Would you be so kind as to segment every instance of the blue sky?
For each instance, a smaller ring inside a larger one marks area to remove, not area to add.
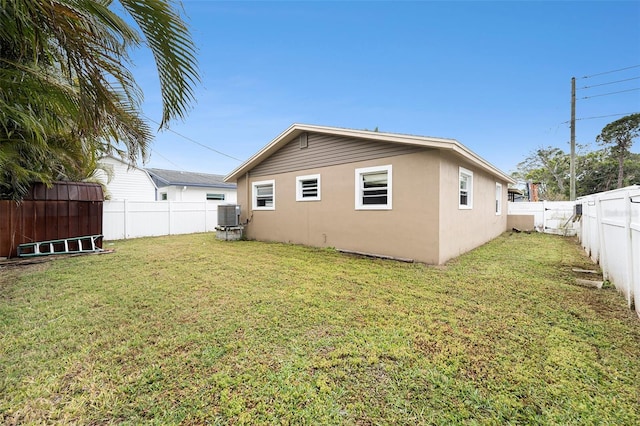
[[[460,2],[387,2],[353,1],[293,2],[201,1],[185,0],[184,11],[196,43],[202,82],[196,89],[197,102],[187,118],[157,135],[147,167],[227,174],[241,163],[234,158],[244,161],[293,123],[322,125],[450,138],[457,140],[505,172],[511,172],[530,153],[538,147],[554,146],[569,151],[570,90],[572,77],[578,78],[576,142],[595,147],[595,137],[606,124],[622,116],[612,115],[640,112],[640,67],[640,2],[548,2],[544,1]],[[144,115],[159,121],[160,104],[153,64],[148,52],[140,51],[133,54],[136,66],[133,70],[145,94]],[[632,150],[640,152],[640,140]]]

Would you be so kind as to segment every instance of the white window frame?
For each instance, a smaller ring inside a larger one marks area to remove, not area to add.
[[[496,200],[495,207],[496,215],[501,215],[502,213],[502,184],[498,182],[496,182]]]
[[[392,165],[386,165],[382,166],[378,166],[355,169],[355,210],[392,210],[392,190],[393,186],[392,171]],[[362,201],[365,189],[363,185],[363,181],[362,176],[369,174],[381,173],[379,172],[387,172],[387,204],[363,204]]]
[[[276,203],[276,199],[275,195],[276,193],[276,189],[275,180],[267,180],[263,181],[258,181],[252,182],[252,210],[275,210]],[[267,186],[272,185],[272,206],[258,206],[258,202],[257,191],[258,187],[263,186]]]
[[[222,193],[207,193],[206,195],[206,199],[209,201],[225,201],[226,197],[226,194]]]
[[[459,166],[458,192],[459,209],[473,209],[473,172],[469,170]],[[461,203],[461,201],[463,190],[461,187],[462,182],[465,177],[467,178],[466,182],[468,187],[466,188],[467,200],[466,204]]]
[[[312,174],[314,175],[296,176],[296,201],[321,201],[321,178],[320,174]],[[306,181],[312,180],[315,179],[317,183],[317,196],[304,196],[303,189],[303,182]]]

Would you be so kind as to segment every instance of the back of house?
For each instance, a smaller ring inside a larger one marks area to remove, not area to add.
[[[241,221],[246,223],[246,237],[258,240],[288,242],[320,247],[332,247],[347,251],[438,264],[480,245],[506,230],[506,213],[501,208],[507,198],[507,185],[511,179],[454,140],[298,124],[294,124],[226,177],[226,181],[237,182],[238,202],[241,206]]]

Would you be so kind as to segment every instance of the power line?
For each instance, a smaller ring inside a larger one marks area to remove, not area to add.
[[[640,65],[635,65],[627,67],[613,70],[612,70],[585,76],[579,78],[584,79],[602,75],[613,73],[626,70],[640,67]]]
[[[576,191],[575,186],[576,182],[575,169],[575,144],[576,116],[575,112],[576,108],[576,79],[574,76],[571,80],[571,109],[570,130],[570,142],[571,146],[570,167],[570,200],[575,200]],[[584,79],[604,75],[636,68],[640,68],[640,65],[633,65],[626,67],[617,69],[598,73],[582,77]],[[631,88],[633,89],[623,90],[580,98],[584,100],[596,97],[606,96],[633,91],[640,90],[640,88]],[[612,84],[614,83],[604,82],[608,84]],[[587,120],[591,118],[583,118]]]
[[[187,170],[178,165],[169,159],[158,152],[158,151],[151,149],[151,151],[155,154],[156,154],[163,159],[174,166],[180,171],[185,171]]]
[[[617,116],[624,116],[633,114],[637,114],[635,113],[626,113],[622,114],[614,114],[599,116],[585,117],[576,119],[577,121],[584,120],[595,119],[612,117]]]
[[[630,89],[619,91],[601,94],[584,97],[580,98],[582,100],[598,97],[606,96],[616,94],[634,91],[640,90],[640,88],[633,88],[631,89]]]
[[[631,78],[603,83],[598,84],[589,86],[585,86],[580,88],[578,88],[578,90],[587,89],[602,86],[612,84],[623,82],[640,79],[640,77],[633,77]]]
[[[624,116],[638,113],[636,112],[632,112],[628,113],[622,113],[606,115],[598,116],[587,117],[579,118],[575,119],[575,121],[604,118],[618,116]],[[570,121],[566,121],[561,123],[559,124],[565,124],[570,123]]]
[[[193,143],[202,147],[218,154],[240,162],[244,161],[237,158],[208,146],[201,143],[191,138],[177,132],[169,128],[167,130]],[[155,124],[160,126],[160,123],[146,116],[143,116],[148,120]]]

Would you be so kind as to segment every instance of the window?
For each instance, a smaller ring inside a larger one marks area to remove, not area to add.
[[[461,167],[459,169],[459,209],[471,209],[473,205],[473,172],[470,171]]]
[[[167,193],[161,193],[160,196],[161,194],[161,199],[162,201],[166,201],[168,199],[167,197]]]
[[[252,186],[253,198],[253,210],[275,210],[275,180],[270,180],[266,181],[253,182]]]
[[[496,192],[495,209],[496,215],[501,215],[502,199],[502,184],[496,182]]]
[[[206,195],[206,199],[209,200],[215,200],[224,201],[225,199],[225,194],[207,193]]]
[[[355,206],[356,210],[390,210],[392,207],[392,165],[355,169]]]
[[[321,199],[320,194],[320,174],[313,175],[301,176],[296,177],[296,201],[317,201]]]

